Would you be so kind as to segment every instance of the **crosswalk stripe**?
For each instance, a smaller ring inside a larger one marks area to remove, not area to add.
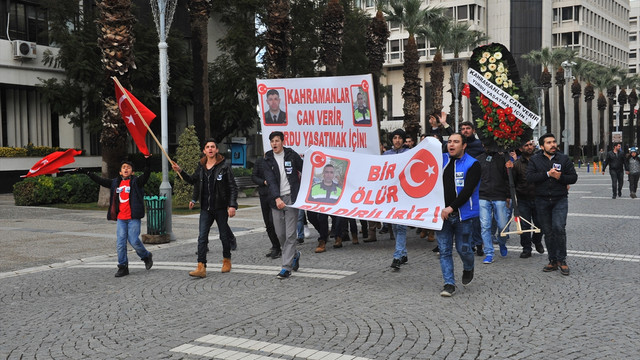
[[[247,359],[269,359],[280,358],[284,356],[300,359],[321,360],[319,359],[348,360],[369,360],[368,358],[349,355],[287,345],[283,344],[233,337],[214,335],[210,334],[194,340],[195,342],[215,345],[221,347],[214,347],[191,344],[184,344],[170,350],[170,351],[203,356],[219,359],[234,359],[238,358]],[[258,354],[238,351],[226,348],[242,349],[244,351],[250,351],[263,353],[267,354]],[[267,355],[273,355],[278,357],[272,357]]]

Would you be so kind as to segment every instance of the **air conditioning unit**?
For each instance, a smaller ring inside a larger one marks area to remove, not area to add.
[[[36,43],[26,41],[16,40],[13,43],[13,48],[14,58],[36,58]]]

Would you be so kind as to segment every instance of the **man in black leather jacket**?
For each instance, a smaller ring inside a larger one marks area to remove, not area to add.
[[[621,149],[621,144],[616,142],[613,146],[613,150],[608,152],[604,161],[602,169],[603,176],[608,165],[609,169],[609,173],[611,178],[612,184],[612,199],[616,199],[616,195],[621,198],[622,194],[622,189],[624,181],[624,170],[625,156]]]
[[[566,262],[566,222],[568,211],[568,186],[577,182],[578,176],[571,160],[567,155],[557,152],[557,144],[554,134],[547,133],[540,137],[539,143],[543,151],[532,156],[527,167],[527,181],[534,184],[536,197],[535,204],[540,226],[545,237],[545,241],[548,253],[549,263],[543,269],[544,273],[560,269],[562,275],[569,275],[569,268]]]

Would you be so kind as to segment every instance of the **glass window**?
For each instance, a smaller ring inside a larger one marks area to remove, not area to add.
[[[477,5],[472,4],[470,5],[469,6],[469,18],[470,20],[475,21],[475,6]]]
[[[568,21],[573,19],[573,15],[572,12],[573,8],[571,7],[565,7],[563,8],[562,9],[562,21]]]
[[[465,5],[463,6],[458,6],[457,9],[457,19],[460,20],[464,20],[468,19],[467,6]]]

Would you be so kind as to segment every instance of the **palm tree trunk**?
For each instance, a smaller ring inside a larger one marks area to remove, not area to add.
[[[564,86],[560,85],[558,88],[558,101],[560,129],[560,135],[561,139],[564,138],[563,143],[564,141],[569,142],[568,129],[565,136],[561,135],[565,132],[565,126],[566,112],[565,107],[564,90]],[[568,155],[570,154],[565,154]]]
[[[268,0],[266,7],[267,14],[266,21],[267,30],[265,34],[266,44],[266,63],[267,77],[271,79],[284,78],[287,73],[287,62],[291,51],[290,47],[291,39],[291,22],[289,16],[290,8],[290,4],[288,0]]]
[[[371,21],[367,31],[366,54],[369,60],[369,70],[373,76],[374,90],[376,109],[378,131],[380,132],[380,124],[383,117],[382,96],[380,92],[380,79],[386,55],[386,44],[390,34],[385,20],[382,11],[378,10],[375,17]]]
[[[416,42],[414,37],[410,35],[405,48],[404,57],[403,73],[404,79],[404,85],[402,89],[402,93],[404,101],[403,107],[404,117],[404,128],[408,135],[415,139],[420,132],[419,109],[421,99],[420,90],[421,86],[420,79],[418,75],[419,69],[418,59],[419,59]]]
[[[574,153],[575,158],[581,157],[581,136],[580,111],[579,94],[578,97],[574,97]]]
[[[326,73],[330,76],[336,76],[338,65],[342,56],[342,52],[345,14],[344,9],[338,0],[330,0],[326,10],[322,18],[321,37],[322,48],[321,51],[321,58],[326,67]]]
[[[607,101],[604,95],[600,92],[597,102],[597,106],[599,113],[599,128],[600,132],[599,141],[599,148],[604,149],[606,148],[605,137],[605,121],[604,112],[607,107]]]
[[[135,38],[132,32],[135,19],[131,12],[131,0],[104,0],[97,3],[100,13],[100,17],[97,22],[99,26],[99,33],[98,44],[102,53],[102,59],[105,69],[106,80],[103,95],[102,129],[100,137],[102,156],[102,176],[111,178],[116,176],[120,169],[120,162],[126,157],[127,151],[126,147],[128,135],[128,131],[122,118],[116,101],[113,82],[110,78],[116,75],[123,87],[130,88],[129,69],[135,66],[133,52],[133,46]],[[105,207],[109,204],[109,189],[101,187],[98,204]],[[113,41],[117,37],[119,41]]]
[[[443,65],[442,54],[439,49],[434,56],[430,73],[431,86],[432,102],[433,107],[432,112],[436,113],[440,113],[443,108],[443,90],[444,72]]]
[[[194,123],[196,131],[200,144],[204,145],[205,139],[210,138],[210,119],[208,73],[208,33],[207,28],[211,7],[210,2],[203,0],[190,0],[188,4],[192,37],[191,41],[192,53],[193,77],[194,81],[193,90]]]

